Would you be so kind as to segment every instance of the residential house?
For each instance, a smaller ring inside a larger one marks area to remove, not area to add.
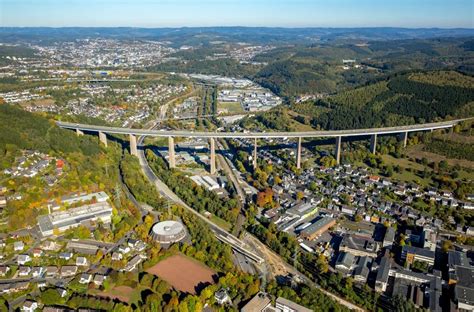
[[[57,288],[58,294],[59,294],[61,298],[63,298],[67,296],[67,290],[63,288]]]
[[[79,283],[84,284],[89,284],[92,280],[92,274],[84,273],[82,274],[81,274],[80,278]]]
[[[114,261],[119,261],[123,259],[123,254],[119,252],[113,252],[111,258]]]
[[[231,303],[231,299],[226,289],[222,288],[221,289],[217,291],[214,295],[214,297],[216,301],[219,305],[223,305],[227,303]]]
[[[0,277],[5,277],[10,270],[10,267],[8,266],[0,266]]]
[[[18,265],[25,265],[27,263],[31,261],[31,257],[30,256],[25,254],[20,254],[22,255],[18,255],[17,260]]]
[[[28,300],[26,300],[21,307],[21,311],[26,312],[34,312],[37,308],[38,310],[38,303],[34,301]]]
[[[138,254],[135,256],[128,262],[123,270],[129,272],[130,272],[136,269],[139,264],[145,259],[146,259],[146,255],[140,254]]]
[[[95,274],[93,281],[94,284],[98,286],[101,286],[105,280],[106,280],[107,276],[100,274]]]
[[[88,261],[86,257],[83,257],[81,256],[76,258],[76,265],[79,266],[88,266]]]
[[[31,267],[26,266],[22,266],[20,267],[19,267],[18,271],[18,275],[22,277],[28,276],[31,272]]]
[[[21,251],[23,250],[25,246],[23,242],[21,241],[15,241],[14,244],[14,251]]]
[[[55,277],[59,274],[59,270],[58,267],[54,266],[47,266],[46,269],[46,276],[49,277]]]
[[[68,261],[73,257],[73,253],[71,252],[62,252],[59,254],[59,258],[64,260]]]
[[[48,241],[44,241],[41,246],[42,246],[42,249],[48,251],[53,251],[58,250],[60,246],[56,243],[57,242],[46,240]]]
[[[73,276],[77,274],[78,268],[77,266],[62,266],[60,272],[61,277],[69,277]]]
[[[33,267],[31,273],[32,277],[35,278],[42,277],[45,272],[45,268],[41,267]]]
[[[32,251],[32,254],[34,258],[38,258],[39,257],[43,254],[42,250],[38,248],[34,248]]]

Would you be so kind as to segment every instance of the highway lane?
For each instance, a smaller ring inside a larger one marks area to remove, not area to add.
[[[57,125],[62,128],[73,129],[77,129],[83,131],[100,132],[118,134],[131,134],[141,136],[170,137],[188,137],[211,138],[300,138],[323,137],[342,137],[361,136],[379,134],[392,134],[408,132],[423,131],[450,128],[463,121],[474,119],[474,117],[470,118],[460,119],[449,121],[403,126],[379,128],[340,130],[291,132],[211,132],[180,130],[165,130],[137,129],[91,125],[56,121]]]

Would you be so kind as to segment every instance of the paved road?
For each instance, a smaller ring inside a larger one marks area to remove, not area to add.
[[[132,134],[142,136],[169,137],[189,137],[212,138],[301,138],[324,137],[346,137],[379,134],[389,134],[450,128],[463,121],[474,119],[474,117],[462,119],[433,123],[394,127],[344,130],[317,131],[295,132],[197,132],[186,130],[165,130],[139,129],[100,126],[83,124],[62,122],[58,121],[56,122],[59,127],[70,129],[78,129],[84,131],[99,132],[119,134]]]

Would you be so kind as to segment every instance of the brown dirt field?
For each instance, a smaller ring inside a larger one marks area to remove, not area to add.
[[[97,294],[98,296],[113,299],[117,299],[123,302],[124,302],[128,303],[131,295],[134,290],[131,287],[127,286],[117,286],[112,289],[108,292],[101,292]]]
[[[180,291],[195,294],[207,286],[214,283],[214,279],[217,273],[206,266],[193,259],[191,259],[183,255],[175,255],[161,261],[146,271],[159,277],[169,283],[171,286]]]

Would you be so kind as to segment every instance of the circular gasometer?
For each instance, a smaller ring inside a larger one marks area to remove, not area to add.
[[[156,223],[152,228],[151,233],[152,237],[157,241],[162,244],[169,244],[181,241],[186,237],[186,230],[184,226],[181,222],[169,220],[170,221],[165,221]]]

